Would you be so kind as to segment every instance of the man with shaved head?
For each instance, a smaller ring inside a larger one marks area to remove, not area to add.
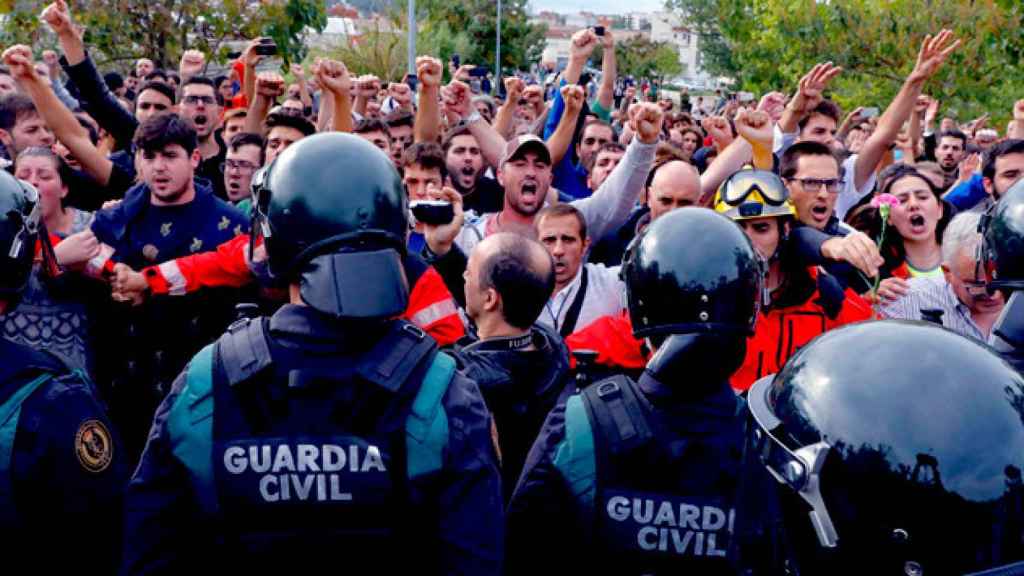
[[[466,336],[456,344],[453,354],[462,370],[477,381],[496,425],[496,445],[501,453],[504,494],[508,501],[532,442],[539,433],[545,417],[569,386],[567,350],[558,335],[535,322],[547,303],[555,285],[554,265],[548,251],[539,243],[522,235],[510,233],[495,233],[476,244],[470,255],[465,274],[465,310],[475,326],[475,335]]]

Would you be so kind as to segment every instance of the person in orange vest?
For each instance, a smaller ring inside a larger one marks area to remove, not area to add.
[[[754,335],[748,339],[744,364],[731,378],[732,387],[742,393],[762,376],[777,372],[792,354],[816,336],[834,327],[870,318],[871,310],[867,303],[850,289],[843,289],[835,277],[821,272],[814,266],[822,262],[806,261],[787,238],[796,213],[785,186],[779,177],[768,171],[745,169],[735,173],[723,183],[715,197],[714,209],[733,219],[746,233],[766,263],[766,280]],[[575,369],[579,360],[586,359],[588,366],[583,367],[598,377],[608,373],[635,373],[643,369],[650,354],[643,342],[632,337],[632,329],[628,315],[602,317],[565,340],[573,356],[571,364]],[[835,254],[839,252],[823,246],[822,253]],[[832,238],[825,242],[841,242],[842,238]]]
[[[765,274],[760,309],[754,335],[748,338],[744,363],[731,379],[732,387],[739,392],[745,391],[759,378],[779,371],[791,355],[821,333],[841,325],[868,319],[871,315],[870,306],[850,289],[843,289],[833,276],[822,273],[788,251],[786,239],[797,214],[784,183],[777,175],[764,170],[744,169],[733,174],[719,188],[714,201],[714,210],[732,219],[744,230],[765,263]]]

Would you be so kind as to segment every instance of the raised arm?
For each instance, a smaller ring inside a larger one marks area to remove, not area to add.
[[[546,141],[551,155],[552,165],[557,166],[568,152],[572,143],[579,114],[582,108],[585,95],[582,87],[575,84],[568,84],[561,87],[560,91],[565,107],[561,118],[556,129]]]
[[[779,121],[780,130],[785,134],[793,133],[797,130],[799,121],[812,111],[823,99],[823,93],[829,81],[841,73],[842,68],[833,66],[831,62],[816,64],[799,82],[798,89],[786,107]]]
[[[854,184],[858,191],[874,171],[876,166],[894,140],[911,113],[924,83],[936,73],[951,52],[959,46],[960,41],[953,38],[953,33],[949,30],[943,30],[934,37],[928,35],[923,43],[918,56],[916,65],[903,84],[899,92],[881,117],[877,126],[862,148],[855,165]]]
[[[614,89],[617,78],[617,65],[614,38],[610,29],[606,29],[604,36],[598,37],[603,47],[602,64],[602,81],[597,93],[597,101],[603,109],[610,112],[613,108],[614,104]]]
[[[306,80],[305,73],[302,63],[296,63],[291,65],[290,69],[299,87],[300,100],[304,110],[312,110],[312,99],[309,93],[308,84]]]
[[[484,158],[491,166],[499,166],[506,147],[506,140],[488,123],[478,114],[471,114],[471,92],[469,86],[459,81],[454,81],[445,88],[444,100],[446,109],[457,116],[463,118],[470,131],[477,140]]]
[[[419,79],[420,89],[419,105],[416,112],[414,127],[414,142],[436,142],[441,134],[441,123],[439,103],[439,93],[443,70],[440,60],[429,56],[419,56],[416,60],[417,75]]]
[[[41,16],[57,36],[67,64],[66,71],[77,87],[87,111],[99,125],[112,134],[119,147],[128,147],[138,123],[133,114],[122,107],[100,76],[94,64],[87,54],[79,32],[73,22],[65,0],[58,0],[47,7]]]
[[[752,146],[753,165],[758,169],[772,171],[774,160],[772,153],[772,149],[774,138],[774,126],[767,112],[742,110],[735,116],[735,124],[738,134]]]
[[[334,60],[318,60],[314,66],[313,72],[324,92],[322,100],[331,100],[333,109],[332,130],[342,132],[352,132],[353,128],[351,109],[351,93],[352,83],[347,69],[342,62]]]
[[[246,118],[244,130],[251,133],[262,134],[264,121],[270,108],[277,98],[285,92],[284,78],[280,75],[272,72],[259,73],[256,83],[256,96],[251,102]]]
[[[79,161],[86,172],[102,186],[106,186],[109,181],[113,163],[92,144],[88,134],[69,109],[62,104],[49,85],[49,80],[37,75],[32,64],[32,53],[29,47],[22,45],[16,45],[4,51],[2,58],[12,75],[32,100],[43,121],[53,130],[55,136]]]
[[[506,95],[505,101],[498,109],[493,124],[496,131],[505,138],[511,137],[511,133],[515,110],[519,100],[523,97],[523,94],[526,87],[522,79],[514,76],[509,76],[504,79]]]

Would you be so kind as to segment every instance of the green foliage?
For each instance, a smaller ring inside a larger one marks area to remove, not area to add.
[[[433,55],[447,61],[453,53],[459,53],[464,63],[494,67],[497,27],[497,4],[492,0],[464,0],[457,2],[446,0],[418,0],[417,7],[422,36],[425,40],[423,49],[418,47],[420,53]],[[502,70],[526,69],[539,60],[544,48],[545,26],[529,23],[527,13],[528,0],[502,0],[501,40]],[[435,46],[440,49],[436,51],[425,51]]]
[[[1019,33],[1024,21],[1024,4],[1014,0],[851,0],[820,2],[812,0],[669,0],[670,7],[678,11],[699,35],[704,67],[711,73],[737,78],[736,89],[758,92],[773,90],[793,91],[799,78],[817,62],[831,61],[845,69],[832,85],[833,97],[847,109],[856,106],[886,106],[912,67],[925,35],[951,28],[963,44],[925,88],[925,92],[941,100],[944,114],[954,115],[964,122],[989,111],[999,127],[1009,116],[1012,103],[1024,90],[1024,73],[1019,66],[1024,49],[1024,37]]]
[[[386,82],[399,82],[406,69],[407,61],[407,37],[400,31],[396,32],[383,26],[377,28],[365,32],[356,40],[350,40],[347,44],[331,49],[312,50],[312,57],[325,57],[342,61],[353,75],[372,74]]]
[[[280,56],[287,61],[300,61],[305,53],[304,40],[306,29],[322,30],[327,21],[322,0],[266,0],[258,3],[245,0],[165,0],[158,2],[147,0],[68,0],[72,16],[85,30],[85,41],[100,66],[109,62],[129,62],[142,57],[152,58],[158,67],[176,68],[182,52],[187,49],[200,49],[212,60],[224,61],[227,53],[224,41],[246,39],[262,35],[272,36],[278,44]],[[39,22],[38,15],[47,3],[41,2],[16,2],[4,19],[0,39],[3,44],[24,43],[37,48],[56,46],[56,41],[45,25]]]
[[[615,47],[618,72],[621,76],[632,76],[636,78],[657,78],[664,79],[679,75],[684,72],[683,66],[679,61],[678,52],[672,44],[665,42],[652,42],[647,36],[635,36],[625,40],[616,42]],[[591,61],[599,68],[602,57],[600,45],[591,57]]]

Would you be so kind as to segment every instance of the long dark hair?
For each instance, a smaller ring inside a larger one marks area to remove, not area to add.
[[[915,177],[925,182],[942,208],[943,212],[936,225],[935,234],[937,243],[941,246],[944,230],[955,215],[956,210],[952,205],[942,199],[942,190],[934,185],[928,176],[919,171],[914,166],[902,165],[893,169],[880,192],[882,194],[889,194],[893,186],[896,182],[909,177]],[[906,251],[904,245],[904,239],[894,227],[888,226],[888,230],[880,251],[885,262],[880,272],[883,278],[888,277],[906,261]],[[861,215],[861,217],[871,216],[871,227],[875,233],[873,237],[876,239],[881,229],[881,218],[877,208],[869,206]]]

